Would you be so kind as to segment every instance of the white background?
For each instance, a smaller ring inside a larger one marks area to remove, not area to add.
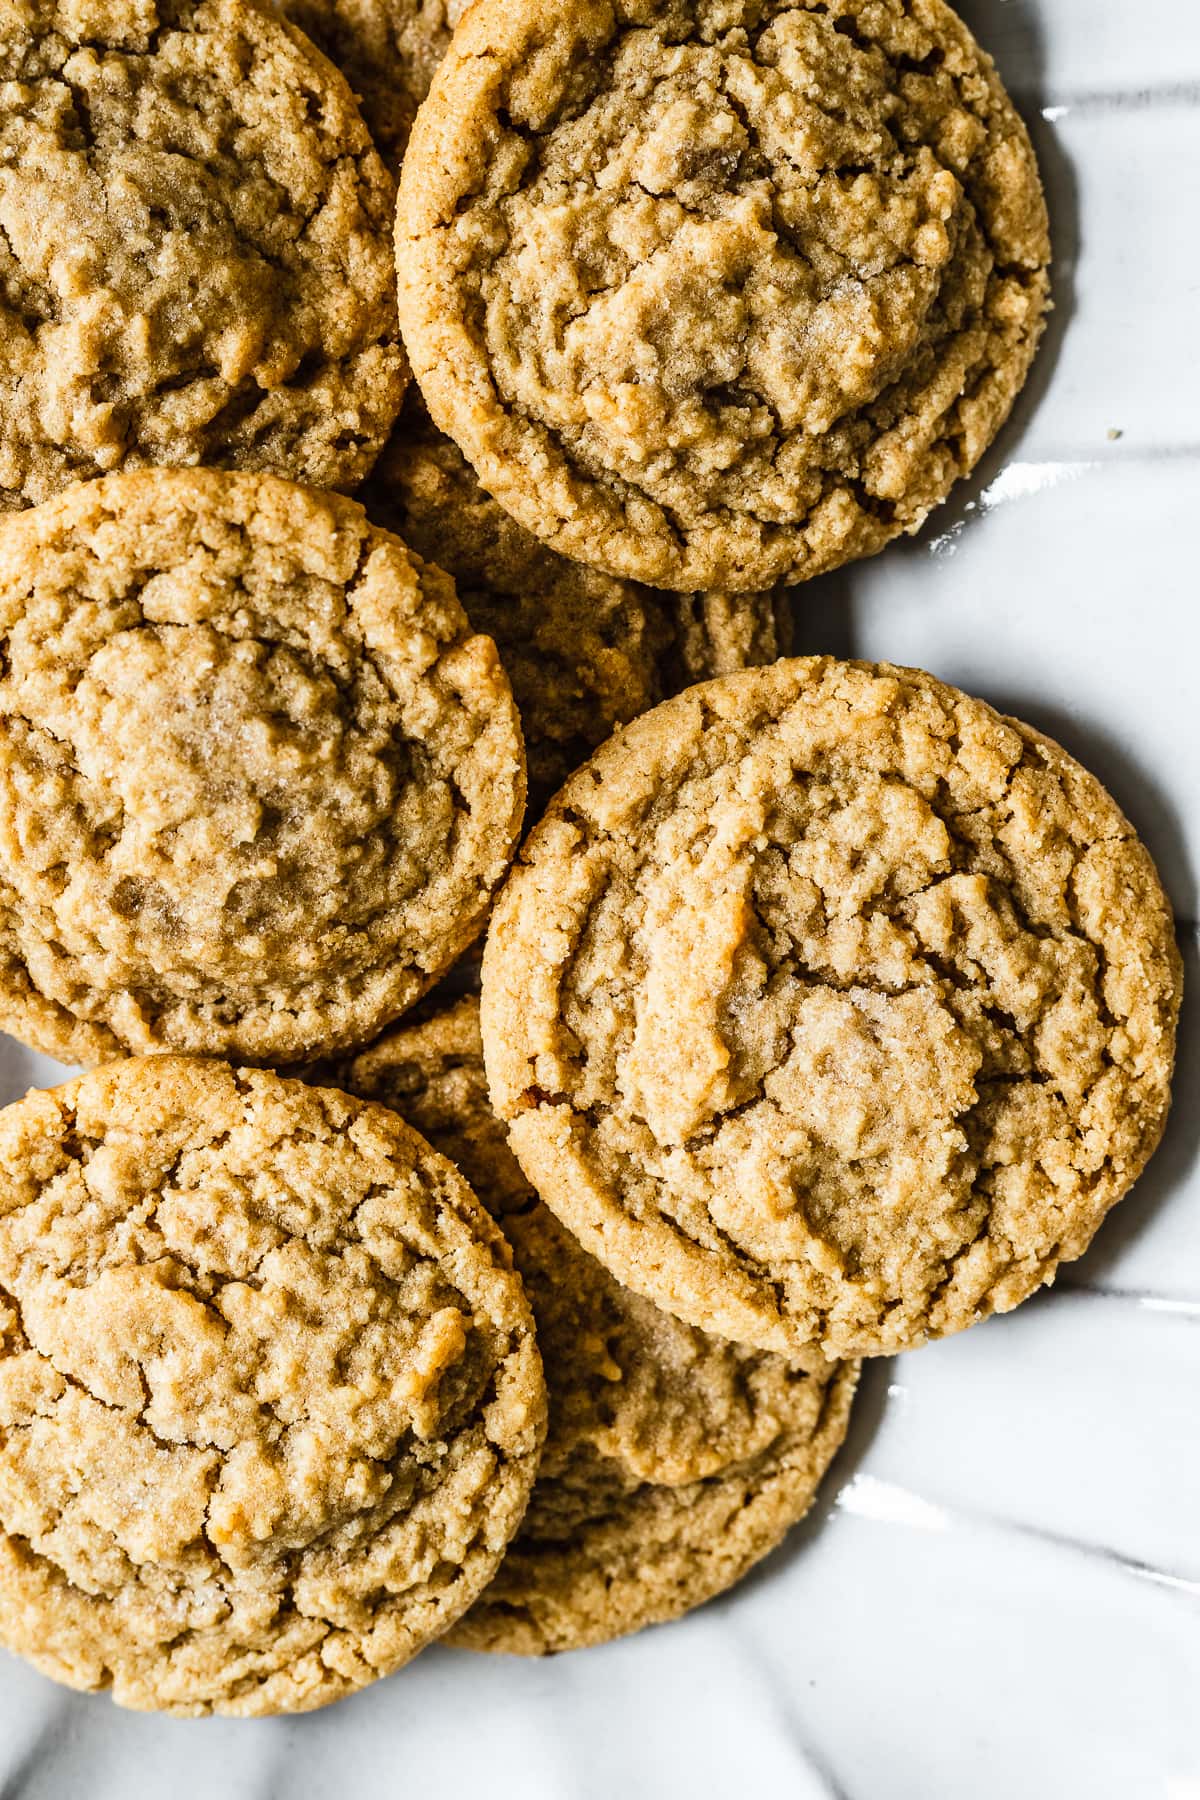
[[[1200,844],[1200,581],[1200,7],[1190,0],[970,0],[966,17],[998,61],[1034,130],[1052,203],[1058,312],[1026,398],[987,464],[919,539],[817,584],[801,600],[799,647],[916,663],[1050,730],[1108,782],[1155,852],[1176,908],[1191,982],[1172,1128],[1151,1172],[1053,1292],[958,1339],[868,1370],[849,1441],[807,1522],[743,1589],[681,1623],[605,1649],[532,1664],[437,1650],[355,1700],[309,1718],[252,1723],[180,1722],[121,1714],[107,1699],[74,1697],[0,1655],[0,1800],[150,1800],[150,1796],[522,1796],[524,1800],[651,1800],[762,1795],[845,1800],[1200,1800],[1200,1171],[1197,1164],[1197,848]],[[54,1078],[54,1068],[0,1039],[0,1100]]]

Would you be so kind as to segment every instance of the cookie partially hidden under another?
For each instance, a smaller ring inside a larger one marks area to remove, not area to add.
[[[172,1050],[283,1064],[366,1043],[433,984],[477,934],[515,845],[524,806],[524,754],[511,693],[491,639],[472,634],[449,578],[370,523],[355,502],[257,474],[150,470],[85,484],[0,524],[0,1027],[63,1061],[94,1062],[124,1051]]]
[[[401,173],[397,230],[400,318],[406,346],[434,422],[458,442],[490,494],[553,548],[610,573],[676,590],[757,589],[808,578],[912,531],[977,462],[1006,418],[1031,364],[1048,304],[1048,217],[1030,140],[989,59],[943,0],[571,0],[477,0],[464,15],[415,124]]]
[[[266,470],[317,485],[351,490],[368,472],[396,417],[408,374],[397,331],[391,239],[395,190],[344,81],[298,32],[241,0],[20,0],[0,17],[0,402],[0,509],[36,504],[76,480],[123,468],[199,464]]]
[[[668,594],[604,574],[556,554],[507,514],[482,488],[458,448],[431,425],[418,399],[411,398],[361,498],[371,517],[451,575],[472,626],[494,638],[520,713],[529,767],[532,815],[614,728],[693,682],[771,662],[791,649],[791,597],[784,589],[762,594]]]
[[[732,1585],[807,1511],[819,1481],[845,1434],[858,1369],[812,1360],[805,1365],[724,1342],[680,1323],[614,1281],[536,1199],[506,1144],[504,1129],[487,1102],[477,1002],[468,996],[421,1023],[400,1027],[335,1073],[352,1091],[393,1105],[461,1168],[508,1235],[533,1308],[550,1396],[550,1425],[541,1471],[523,1524],[496,1577],[447,1641],[482,1650],[538,1654],[598,1643],[684,1613]]]
[[[527,1177],[579,1240],[622,1281],[702,1328],[793,1356],[818,1345],[831,1357],[900,1351],[1015,1306],[1085,1248],[1155,1150],[1167,1115],[1181,979],[1170,908],[1149,855],[1101,783],[1041,733],[917,671],[811,657],[702,684],[622,729],[570,780],[533,831],[492,915],[483,962],[483,1033],[491,1093]]]
[[[451,34],[470,0],[279,0],[281,10],[316,43],[348,80],[360,104],[370,135],[390,168],[398,171],[417,109],[425,98],[435,73],[449,45]]]
[[[389,1110],[262,1072],[171,1056],[119,1061],[52,1092],[34,1092],[0,1114],[0,1640],[57,1679],[137,1708],[250,1715],[310,1709],[341,1697],[401,1665],[451,1624],[488,1582],[526,1506],[545,1427],[545,1393],[528,1305],[501,1238],[459,1174]]]

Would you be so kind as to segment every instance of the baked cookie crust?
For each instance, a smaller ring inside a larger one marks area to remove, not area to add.
[[[610,573],[678,590],[755,589],[807,578],[911,532],[977,462],[1008,414],[1038,344],[1048,297],[1047,216],[1030,140],[987,57],[943,0],[583,0],[549,10],[531,0],[480,0],[463,20],[414,129],[401,177],[397,238],[402,333],[434,422],[458,441],[489,493],[555,549]]]
[[[165,1056],[118,1061],[53,1092],[34,1092],[0,1114],[0,1640],[56,1679],[81,1689],[109,1688],[119,1704],[183,1714],[260,1715],[322,1706],[397,1668],[453,1622],[487,1583],[524,1511],[545,1427],[545,1393],[529,1309],[502,1239],[458,1173],[389,1110],[263,1072]]]
[[[568,783],[530,837],[493,913],[483,960],[483,1034],[492,1097],[528,1179],[584,1245],[622,1281],[692,1323],[764,1349],[842,1356],[900,1351],[1013,1307],[1080,1253],[1155,1150],[1167,1113],[1182,973],[1169,906],[1149,855],[1102,785],[1048,738],[917,671],[812,657],[698,686],[623,729]]]
[[[460,1166],[511,1242],[534,1312],[550,1395],[550,1424],[541,1469],[524,1522],[493,1581],[447,1641],[480,1650],[543,1654],[595,1644],[683,1614],[732,1585],[802,1516],[845,1433],[858,1367],[809,1359],[805,1364],[739,1347],[682,1324],[613,1280],[536,1198],[506,1144],[504,1128],[488,1104],[476,999],[468,996],[417,1024],[401,1026],[336,1072],[349,1090],[394,1106]]]
[[[148,471],[79,485],[41,507],[0,520],[0,1027],[64,1061],[95,1062],[125,1051],[173,1050],[284,1064],[368,1041],[426,990],[478,933],[516,842],[524,803],[523,751],[512,695],[491,640],[471,633],[449,578],[370,523],[356,502],[265,476],[217,471]]]
[[[532,814],[615,728],[691,683],[773,661],[791,648],[791,594],[781,589],[766,594],[669,594],[601,573],[555,553],[515,521],[480,487],[473,471],[453,442],[435,429],[412,396],[361,498],[371,516],[452,576],[473,627],[493,637],[512,685],[525,736]]]
[[[37,504],[75,481],[121,468],[204,464],[270,471],[320,486],[351,489],[367,474],[395,419],[408,375],[397,333],[391,236],[395,191],[343,79],[297,31],[242,0],[23,0],[0,24],[0,78],[6,83],[0,154],[0,509]]]

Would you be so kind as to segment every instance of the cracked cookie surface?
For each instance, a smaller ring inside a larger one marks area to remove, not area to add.
[[[509,516],[482,488],[456,445],[433,427],[419,402],[412,397],[361,498],[371,516],[451,575],[472,624],[495,640],[520,712],[529,766],[531,805],[537,809],[612,730],[688,684],[772,661],[791,648],[791,603],[785,590],[761,594],[708,593],[671,595],[604,574],[556,554]]]
[[[415,128],[401,176],[397,231],[401,327],[434,421],[460,443],[490,493],[552,547],[612,573],[675,589],[758,588],[814,575],[917,528],[958,478],[973,468],[1009,412],[1036,349],[1047,303],[1049,246],[1044,202],[1031,144],[988,59],[942,0],[583,0],[567,9],[481,0],[465,16]]]
[[[523,750],[512,695],[491,640],[471,633],[449,578],[369,523],[357,503],[259,474],[156,470],[105,477],[0,523],[0,1025],[64,1061],[95,1062],[124,1050],[167,1049],[289,1063],[367,1041],[425,991],[477,934],[516,842],[524,800]]]
[[[396,1668],[446,1628],[485,1585],[522,1515],[534,1475],[545,1421],[545,1394],[528,1306],[502,1240],[458,1173],[388,1110],[262,1072],[173,1057],[121,1060],[52,1092],[33,1092],[0,1116],[0,1639],[55,1678],[140,1708],[253,1715],[321,1706]]]
[[[391,169],[398,171],[417,109],[427,95],[435,73],[448,48],[452,33],[470,0],[281,0],[281,11],[306,33],[345,75],[357,98],[372,138]]]
[[[767,1349],[846,1355],[896,1352],[1016,1305],[1083,1249],[1155,1149],[1166,1118],[1182,974],[1169,907],[1149,855],[1103,787],[1050,739],[919,672],[812,657],[693,688],[625,728],[568,783],[531,835],[493,913],[483,963],[483,1030],[492,1097],[528,1179],[588,1249],[629,1285],[697,1325]]]
[[[503,1126],[488,1103],[477,1000],[469,996],[423,1021],[397,1029],[332,1075],[352,1091],[394,1107],[457,1165],[508,1236],[533,1309],[549,1392],[549,1432],[530,1506],[494,1580],[447,1640],[479,1650],[540,1654],[598,1643],[680,1615],[731,1586],[803,1515],[845,1432],[858,1370],[811,1359],[806,1365],[725,1342],[681,1323],[614,1281],[538,1200],[508,1148]]]
[[[365,476],[393,424],[408,374],[396,327],[391,238],[394,188],[343,80],[297,32],[241,0],[23,1],[0,25],[0,72],[6,95],[0,142],[0,508],[36,504],[76,480],[124,467],[204,464],[268,470],[321,487],[352,488]]]

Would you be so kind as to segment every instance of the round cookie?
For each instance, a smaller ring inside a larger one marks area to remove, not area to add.
[[[357,97],[371,136],[390,168],[398,171],[416,112],[427,95],[436,70],[448,48],[453,30],[470,0],[281,0],[282,11],[342,70]]]
[[[270,471],[318,485],[349,489],[365,476],[392,427],[408,374],[397,336],[391,238],[394,190],[344,81],[298,32],[242,0],[24,0],[0,28],[0,71],[7,99],[0,127],[0,508],[17,508],[45,500],[74,480],[126,467],[207,464]]]
[[[492,1095],[526,1175],[581,1242],[622,1280],[692,1323],[766,1349],[842,1356],[900,1351],[1013,1307],[1083,1250],[1154,1151],[1166,1119],[1181,979],[1169,906],[1148,853],[1103,787],[1050,739],[919,672],[812,657],[703,684],[624,728],[566,786],[532,834],[493,912],[483,963],[483,1034]]]
[[[550,551],[486,494],[455,445],[432,426],[419,402],[410,401],[361,498],[372,516],[450,574],[474,627],[494,638],[512,685],[525,736],[532,800],[539,807],[614,728],[694,682],[771,661],[791,648],[791,603],[785,591],[738,595],[719,593],[670,595],[603,574]]]
[[[388,1110],[263,1072],[172,1056],[121,1060],[52,1092],[33,1092],[0,1115],[0,1640],[55,1678],[81,1689],[110,1688],[119,1704],[186,1714],[256,1715],[320,1707],[397,1668],[450,1625],[487,1583],[527,1504],[545,1425],[545,1391],[527,1302],[503,1242],[458,1172]]]
[[[480,0],[463,19],[414,130],[401,177],[397,229],[401,330],[435,423],[459,442],[490,494],[555,549],[614,574],[674,589],[753,589],[810,577],[916,529],[991,443],[1023,382],[1043,327],[1049,251],[1045,205],[1030,141],[989,60],[942,0],[583,0],[549,11],[535,0]]]
[[[394,1106],[457,1162],[510,1240],[534,1310],[550,1396],[550,1424],[541,1468],[525,1520],[490,1587],[447,1640],[475,1649],[539,1654],[595,1644],[682,1614],[732,1585],[807,1511],[818,1483],[845,1434],[858,1367],[811,1360],[806,1366],[716,1339],[682,1324],[616,1283],[537,1200],[506,1145],[504,1130],[488,1103],[476,999],[467,997],[421,1023],[398,1028],[337,1072],[351,1090]]]
[[[366,1042],[430,986],[478,932],[515,845],[524,800],[523,748],[511,692],[490,639],[472,635],[449,578],[369,523],[357,503],[262,475],[208,471],[150,471],[105,477],[0,523],[0,1028],[65,1061],[95,1062],[124,1051],[173,1050],[260,1062],[290,1062]]]

